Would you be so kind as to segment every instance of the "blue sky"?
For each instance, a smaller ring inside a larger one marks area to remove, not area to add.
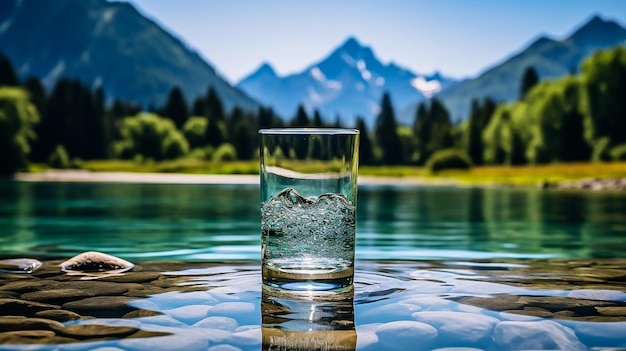
[[[234,83],[253,71],[264,62],[269,62],[280,75],[294,73],[323,58],[350,36],[356,37],[362,44],[370,46],[384,63],[394,62],[417,73],[429,74],[438,69],[444,74],[458,78],[474,76],[523,48],[539,36],[545,35],[558,39],[564,38],[576,28],[596,14],[626,26],[626,1],[618,0],[540,0],[377,0],[235,0],[229,1],[207,0],[129,0],[145,15],[161,24],[206,58],[227,80]]]

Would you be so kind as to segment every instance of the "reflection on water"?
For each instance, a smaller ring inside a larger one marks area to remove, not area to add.
[[[245,262],[222,264],[157,261],[140,264],[134,271],[95,280],[86,280],[64,274],[59,267],[60,261],[45,261],[42,268],[29,275],[0,273],[0,326],[0,350],[199,350],[302,350],[317,349],[370,351],[454,349],[495,351],[508,350],[618,350],[626,348],[626,259],[595,259],[591,260],[546,260],[363,262],[357,264],[354,288],[338,294],[292,295],[262,288],[260,263]],[[73,317],[61,324],[52,320],[60,317]]]
[[[83,251],[97,250],[134,260],[162,259],[211,260],[217,261],[245,259],[258,260],[260,256],[260,240],[259,191],[257,186],[205,185],[26,183],[0,182],[0,255],[30,255],[36,257],[70,257]],[[481,259],[495,258],[602,257],[626,257],[626,193],[539,190],[527,189],[386,186],[360,186],[358,197],[356,259],[403,259],[407,260],[458,257]]]
[[[354,291],[352,287],[342,292],[293,292],[274,289],[263,286],[262,291],[261,309],[262,315],[262,334],[263,350],[315,350],[340,351],[355,350],[357,337],[354,321]]]

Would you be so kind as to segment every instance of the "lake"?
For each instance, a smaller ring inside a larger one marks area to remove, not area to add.
[[[31,273],[0,271],[0,350],[170,350],[175,349],[219,351],[254,350],[435,350],[439,351],[516,350],[613,350],[626,348],[626,193],[570,191],[511,188],[369,185],[359,186],[358,199],[355,287],[336,293],[296,294],[262,287],[260,274],[259,189],[254,185],[135,184],[4,182],[0,185],[0,263],[19,256],[41,260],[44,266]],[[60,271],[60,262],[90,249],[105,252],[136,263],[135,270],[120,274],[71,274]]]
[[[214,261],[260,259],[260,222],[258,185],[190,185],[70,183],[18,183],[0,182],[0,255],[28,255],[45,258],[69,257],[86,250],[98,250],[136,260],[172,259]],[[626,193],[570,191],[549,191],[536,189],[400,186],[360,186],[358,194],[357,235],[357,260],[412,260],[458,258],[473,259],[513,258],[583,258],[626,257]]]

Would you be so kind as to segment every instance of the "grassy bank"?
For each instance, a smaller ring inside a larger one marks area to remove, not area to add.
[[[579,180],[587,178],[626,178],[626,162],[616,162],[612,163],[564,163],[544,165],[510,166],[491,166],[475,167],[467,171],[457,170],[442,171],[436,174],[430,174],[424,167],[410,166],[360,166],[359,174],[365,176],[390,177],[414,177],[432,181],[450,179],[470,184],[500,184],[523,185],[538,185],[545,181],[552,182]],[[258,174],[258,161],[214,162],[190,159],[183,159],[171,161],[138,163],[131,161],[116,160],[86,161],[79,165],[81,169],[99,172],[131,172],[205,174]],[[41,167],[34,166],[31,170],[36,171],[45,170]]]

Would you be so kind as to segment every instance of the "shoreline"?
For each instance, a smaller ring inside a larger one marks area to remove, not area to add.
[[[179,184],[205,184],[228,185],[256,185],[260,184],[259,175],[221,174],[195,174],[173,173],[147,173],[125,172],[96,172],[85,170],[49,170],[43,172],[31,173],[21,172],[14,175],[11,180],[23,182],[68,182],[115,183]],[[392,177],[358,176],[358,185],[375,185],[384,186],[407,185],[434,185],[461,186],[461,182],[450,179],[429,179],[418,177]]]

